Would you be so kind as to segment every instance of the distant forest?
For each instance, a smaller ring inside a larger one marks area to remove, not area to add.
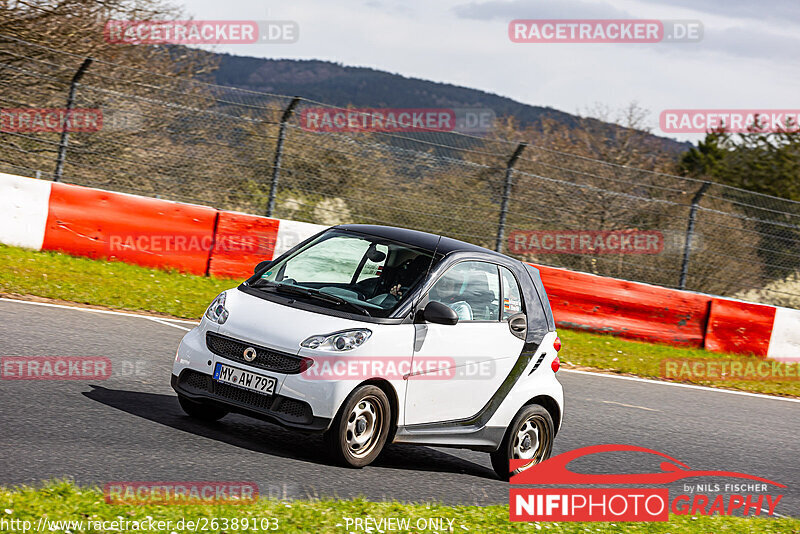
[[[499,117],[514,117],[521,129],[538,129],[544,121],[549,120],[571,129],[581,125],[580,118],[575,115],[547,107],[529,105],[484,91],[408,77],[368,68],[344,66],[333,62],[310,60],[269,59],[235,56],[227,54],[215,54],[219,67],[212,75],[215,83],[256,91],[302,97],[338,106],[371,107],[406,107],[489,108]],[[677,155],[691,148],[691,144],[653,135],[651,140],[660,150]]]

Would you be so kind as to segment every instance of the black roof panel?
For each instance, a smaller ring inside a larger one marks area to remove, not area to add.
[[[419,231],[401,228],[377,225],[354,224],[336,225],[337,229],[356,232],[390,239],[428,250],[433,251],[438,246],[438,253],[445,255],[455,251],[471,251],[503,255],[489,249],[447,237]]]

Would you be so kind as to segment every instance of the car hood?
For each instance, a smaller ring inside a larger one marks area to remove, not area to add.
[[[326,334],[347,329],[369,327],[368,323],[303,310],[254,296],[235,288],[226,292],[226,301],[225,306],[229,313],[227,321],[219,327],[218,333],[258,345],[264,346],[295,354],[299,352],[301,342],[312,335]]]

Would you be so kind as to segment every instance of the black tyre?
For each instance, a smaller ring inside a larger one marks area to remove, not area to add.
[[[537,404],[532,404],[523,407],[517,414],[507,430],[500,448],[495,452],[491,453],[491,462],[496,473],[501,480],[507,480],[511,477],[509,458],[530,460],[512,474],[516,474],[549,458],[551,454],[555,429],[551,416],[545,408]]]
[[[372,385],[365,385],[354,390],[342,406],[327,432],[323,436],[324,445],[333,460],[342,465],[358,468],[364,467],[376,459],[386,443],[392,420],[391,408],[388,398],[382,389]]]
[[[178,397],[180,405],[184,412],[191,417],[203,421],[217,421],[229,413],[226,409],[214,404],[198,402],[179,394]]]

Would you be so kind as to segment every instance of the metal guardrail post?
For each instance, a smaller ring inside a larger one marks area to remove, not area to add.
[[[505,229],[508,207],[512,184],[512,178],[513,168],[525,147],[527,146],[527,143],[520,143],[507,163],[505,171],[505,179],[499,219],[498,230],[495,248],[496,252],[502,252],[502,246],[504,238]]]
[[[66,107],[66,115],[63,129],[62,129],[53,181],[58,183],[61,179],[63,174],[63,170],[67,149],[69,142],[69,131],[68,126],[71,115],[71,111],[74,106],[74,102],[77,85],[92,62],[92,58],[86,58],[74,75],[71,82]]]
[[[284,111],[281,118],[278,138],[276,148],[275,156],[273,164],[273,170],[272,179],[266,216],[271,217],[273,216],[277,194],[283,148],[286,134],[286,126],[289,119],[295,108],[300,101],[300,97],[294,97]]]
[[[712,183],[706,180],[695,194],[691,202],[688,225],[686,235],[684,251],[679,282],[679,289],[685,289],[686,281],[688,274],[691,246],[693,237],[696,218],[696,214],[698,206],[703,196]]]

